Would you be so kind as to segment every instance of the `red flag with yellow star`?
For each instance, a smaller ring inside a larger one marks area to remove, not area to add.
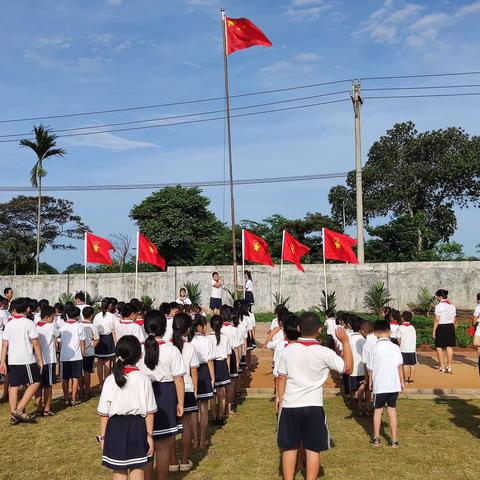
[[[271,42],[259,28],[249,20],[245,18],[233,18],[225,17],[225,29],[227,53],[228,56],[235,51],[248,48],[252,46],[259,45],[269,47],[273,46]]]
[[[138,261],[148,263],[159,267],[163,270],[167,269],[166,268],[166,262],[164,258],[159,254],[156,246],[148,238],[143,235],[139,233],[138,240]]]
[[[305,272],[303,267],[300,262],[301,258],[310,251],[310,248],[303,244],[297,240],[286,231],[284,231],[284,235],[283,248],[282,256],[283,260],[294,263],[300,271]]]
[[[268,245],[266,241],[262,238],[253,234],[247,230],[243,230],[243,251],[244,259],[252,262],[261,264],[266,265],[274,266],[272,259],[270,255]]]
[[[349,263],[359,263],[357,258],[352,248],[357,245],[357,241],[346,235],[338,233],[325,228],[323,230],[324,254],[326,259],[337,260]]]
[[[113,246],[110,241],[106,239],[87,232],[85,240],[86,248],[86,261],[90,263],[103,264],[112,265],[112,260],[110,254],[110,250],[115,250]]]

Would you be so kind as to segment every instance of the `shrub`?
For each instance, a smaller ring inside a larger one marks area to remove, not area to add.
[[[409,308],[414,312],[422,315],[427,316],[431,313],[434,307],[435,303],[435,297],[428,287],[422,287],[417,294],[416,300],[414,304],[409,304]]]
[[[61,294],[59,298],[58,299],[58,304],[59,302],[62,306],[70,302],[74,302],[74,295],[70,293],[66,292],[66,293]]]
[[[333,309],[331,310],[336,311],[336,292],[334,291],[327,294],[325,290],[322,290],[322,293],[323,297],[321,300],[321,305],[317,307],[316,306],[316,310],[325,315],[325,313],[327,309],[327,302],[328,304],[328,309]]]
[[[368,308],[373,314],[380,316],[381,311],[383,307],[387,306],[393,299],[390,295],[389,289],[385,286],[384,282],[380,282],[371,285],[368,289],[364,298],[364,306]]]
[[[201,284],[188,281],[184,283],[184,287],[187,291],[187,295],[191,302],[200,305],[201,303],[201,290],[200,285]]]
[[[153,305],[155,302],[155,298],[153,298],[147,295],[143,295],[140,300],[141,300],[141,302],[145,304],[145,305],[149,310],[152,309]]]
[[[278,292],[273,294],[273,305],[274,307],[281,306],[287,307],[290,297],[284,297]]]

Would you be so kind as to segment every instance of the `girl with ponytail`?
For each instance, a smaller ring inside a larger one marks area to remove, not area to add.
[[[99,342],[95,348],[95,355],[98,360],[97,372],[99,380],[100,387],[103,385],[104,379],[110,375],[112,367],[113,358],[115,355],[115,341],[114,337],[115,323],[115,317],[111,311],[112,305],[112,299],[108,297],[102,298],[101,307],[101,311],[94,317],[93,324],[98,329],[99,337]]]
[[[152,435],[154,422],[154,415],[157,409],[155,398],[151,383],[147,377],[142,374],[136,366],[141,356],[141,346],[139,341],[136,337],[127,335],[121,338],[116,347],[116,361],[113,368],[113,374],[106,379],[103,386],[97,410],[101,417],[100,428],[100,434],[97,438],[101,445],[103,451],[102,458],[102,465],[114,471],[113,478],[125,478],[138,479],[143,478],[144,467],[151,461],[154,451],[154,444]]]
[[[232,350],[230,345],[229,338],[221,332],[223,323],[222,318],[218,315],[213,315],[210,322],[210,325],[213,332],[207,337],[212,344],[214,352],[214,369],[216,393],[216,401],[213,410],[213,422],[217,425],[224,425],[226,421],[226,388],[231,382],[229,370],[230,354]]]
[[[171,342],[166,342],[161,338],[165,335],[166,325],[166,316],[158,310],[151,310],[145,316],[144,324],[147,335],[144,346],[145,351],[144,357],[139,363],[140,370],[151,380],[157,406],[157,411],[154,417],[153,436],[155,446],[157,478],[167,478],[169,471],[179,471],[179,464],[170,465],[171,450],[174,446],[175,438],[179,431],[179,417],[183,416],[185,386],[184,381],[185,370],[181,353]],[[149,465],[145,470],[145,480],[152,480],[153,465]]]
[[[199,410],[197,423],[194,413],[192,420],[193,426],[193,447],[208,448],[210,443],[207,437],[208,417],[208,400],[213,398],[214,384],[215,378],[213,361],[215,357],[213,345],[205,335],[206,323],[206,318],[199,314],[195,314],[189,334],[189,341],[194,347],[199,361],[198,374],[198,382],[197,397]]]

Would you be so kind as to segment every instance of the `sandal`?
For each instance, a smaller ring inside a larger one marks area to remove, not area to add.
[[[178,472],[180,468],[180,464],[178,463],[174,465],[169,465],[169,472]]]
[[[56,416],[54,415],[56,414],[51,411],[44,411],[42,415],[44,417],[51,417]]]
[[[451,367],[448,367],[445,369],[447,374],[453,374],[453,371]]]
[[[192,439],[192,448],[194,449],[198,449],[199,447],[199,442],[197,441],[198,442],[194,442]]]
[[[190,471],[193,467],[193,463],[192,460],[188,460],[188,463],[184,464],[180,463],[179,466],[179,471],[182,472],[186,472]]]
[[[80,405],[83,402],[80,400],[74,400],[76,401],[72,401],[71,404],[72,407]]]
[[[65,400],[64,402],[64,406],[67,407],[68,407],[72,405],[72,402],[68,400]]]
[[[207,441],[199,443],[199,448],[202,449],[208,449],[212,444],[210,440],[207,440]]]
[[[373,447],[377,447],[376,448],[381,446],[381,442],[379,438],[371,438],[370,443]]]
[[[396,441],[392,440],[389,443],[389,447],[392,448],[398,448],[399,446],[399,442],[395,440]]]
[[[20,412],[16,410],[10,415],[14,418],[20,423],[34,423],[34,417],[31,416],[25,413]]]
[[[438,372],[441,373],[445,373],[446,371],[445,367],[442,367],[438,369]]]
[[[19,424],[21,422],[18,420],[12,415],[10,418],[10,424],[11,426],[15,426]]]

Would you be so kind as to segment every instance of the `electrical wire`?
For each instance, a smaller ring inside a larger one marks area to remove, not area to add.
[[[420,98],[443,97],[447,97],[470,96],[475,96],[480,95],[480,92],[473,92],[469,93],[454,93],[432,94],[406,95],[402,95],[380,96],[367,96],[362,98],[372,100],[383,99],[388,99],[411,98]]]
[[[423,74],[402,75],[392,76],[388,76],[366,77],[360,77],[360,80],[382,80],[399,79],[420,78],[443,77],[455,76],[474,75],[480,75],[480,71],[471,71],[467,72],[459,72],[445,73]]]
[[[406,90],[423,90],[436,89],[459,88],[467,88],[480,87],[480,84],[464,84],[462,85],[446,85],[424,86],[416,86],[394,87],[362,88],[361,91],[385,91]]]
[[[43,186],[42,190],[46,192],[75,191],[101,191],[124,190],[152,190],[179,185],[185,187],[192,187],[196,186],[203,187],[212,187],[228,185],[230,181],[224,180],[216,180],[212,181],[184,182],[157,183],[155,184],[131,184],[99,185]],[[268,177],[245,179],[239,179],[232,181],[236,185],[266,184],[328,179],[339,178],[345,178],[348,172],[336,172],[338,173],[304,175],[300,176]],[[37,192],[37,188],[26,186],[0,186],[0,192]]]

